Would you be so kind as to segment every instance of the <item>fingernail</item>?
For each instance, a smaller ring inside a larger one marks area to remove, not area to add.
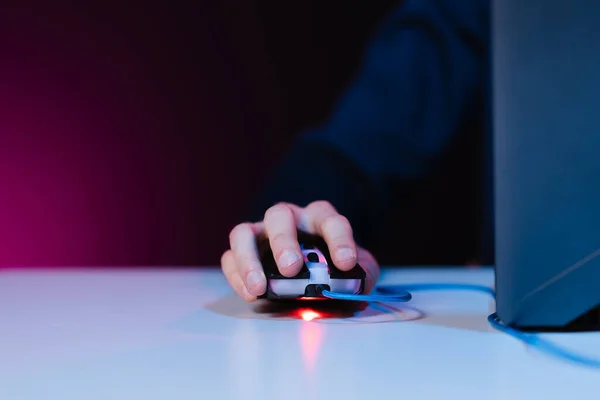
[[[294,252],[290,251],[286,251],[280,256],[279,260],[279,264],[281,268],[288,268],[299,261],[300,260],[300,256]]]
[[[256,271],[252,271],[247,275],[246,280],[246,285],[248,289],[252,288],[257,285],[262,281],[262,274]]]
[[[335,255],[337,260],[341,262],[348,261],[354,258],[355,258],[355,252],[350,248],[341,248],[336,251]]]

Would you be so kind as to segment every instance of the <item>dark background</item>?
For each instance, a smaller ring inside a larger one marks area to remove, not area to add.
[[[227,2],[152,3],[82,2],[16,2],[2,6],[0,17],[0,175],[0,264],[13,266],[72,265],[216,265],[227,244],[228,231],[243,218],[245,209],[293,138],[301,130],[324,120],[338,97],[357,71],[368,39],[383,16],[396,5],[397,1],[357,2],[289,2],[239,0]],[[375,249],[385,264],[461,264],[473,256],[477,207],[474,147],[462,146],[433,177],[422,183],[394,218],[401,222],[382,248],[394,248],[395,254]],[[465,143],[473,143],[472,137],[465,133]]]

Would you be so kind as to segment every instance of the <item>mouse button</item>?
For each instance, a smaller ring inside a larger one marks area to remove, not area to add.
[[[367,276],[365,272],[360,265],[356,264],[351,270],[347,271],[342,271],[334,266],[330,266],[330,275],[332,279],[363,279]]]
[[[366,273],[362,267],[358,264],[357,264],[349,271],[345,272],[346,275],[350,278],[361,279],[365,279],[366,277]]]
[[[304,264],[300,271],[294,278],[295,279],[309,279],[310,277],[310,272],[306,264]]]
[[[277,267],[274,263],[263,263],[263,270],[267,279],[277,279],[284,278],[284,277],[279,271]]]
[[[267,251],[263,249],[262,251],[259,251],[259,258],[264,272],[267,277],[270,275],[280,275],[280,274],[275,261],[272,253],[269,248]]]
[[[344,278],[344,272],[338,269],[335,265],[331,264],[330,266],[329,264],[329,273],[331,278],[333,279],[337,279]]]

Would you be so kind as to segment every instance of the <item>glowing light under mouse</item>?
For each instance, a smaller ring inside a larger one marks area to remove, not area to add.
[[[302,310],[300,313],[301,318],[305,321],[311,321],[317,318],[321,316],[316,312],[312,310]]]

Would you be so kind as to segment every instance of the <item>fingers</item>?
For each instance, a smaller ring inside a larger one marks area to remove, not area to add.
[[[237,226],[230,233],[230,250],[224,253],[221,260],[222,270],[232,288],[246,301],[253,301],[266,292],[266,278],[260,261],[256,244],[256,236],[264,232],[267,236],[278,268],[281,274],[287,277],[292,277],[298,274],[304,264],[297,236],[297,228],[319,235],[325,240],[334,263],[340,270],[347,271],[353,268],[358,262],[366,272],[365,293],[371,292],[379,277],[379,267],[375,259],[368,251],[358,248],[354,241],[352,228],[347,218],[339,214],[331,204],[325,201],[319,201],[309,204],[305,209],[292,204],[280,203],[267,210],[263,223],[244,223]]]
[[[255,238],[261,228],[260,224],[243,223],[235,227],[230,234],[230,247],[234,259],[236,270],[248,293],[252,296],[258,296],[264,294],[266,290],[266,279],[258,255]]]
[[[272,252],[280,272],[283,276],[292,277],[299,273],[303,265],[303,261],[301,252],[297,237],[297,216],[299,209],[291,205],[281,203],[269,208],[265,214],[264,221],[265,231],[268,237]]]
[[[353,268],[356,264],[358,259],[357,254],[357,247],[354,241],[352,228],[347,218],[339,214],[331,204],[325,201],[319,201],[309,204],[306,208],[304,214],[305,223],[309,230],[322,237],[326,242],[332,257],[334,263],[339,270],[347,271]]]
[[[371,292],[378,280],[380,275],[380,268],[376,260],[372,254],[368,251],[359,247],[358,252],[358,262],[361,267],[365,270],[366,274],[365,285],[364,293],[366,294]]]
[[[235,256],[232,250],[228,250],[228,251],[224,253],[221,259],[221,264],[222,270],[230,286],[234,289],[236,293],[246,301],[251,302],[256,300],[256,296],[251,295],[248,291],[239,273],[237,268],[237,264]]]

